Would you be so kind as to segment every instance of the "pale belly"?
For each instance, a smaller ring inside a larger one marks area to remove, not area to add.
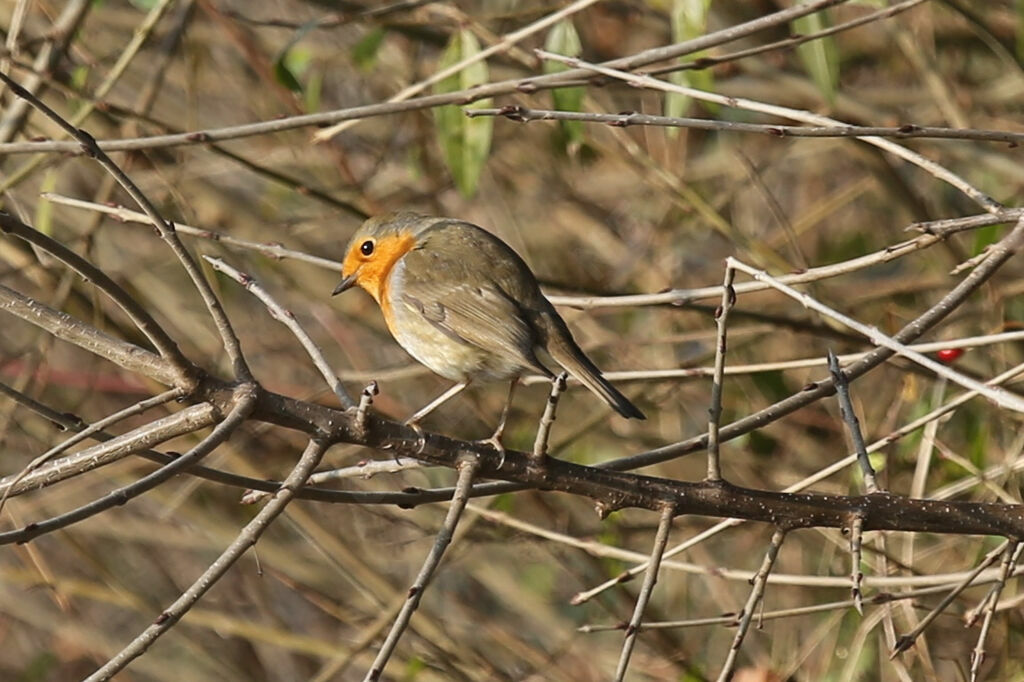
[[[393,319],[389,329],[396,341],[414,358],[437,374],[454,381],[492,381],[509,379],[521,375],[525,369],[522,362],[512,362],[503,357],[457,339],[428,320],[412,304],[392,298],[390,302]]]

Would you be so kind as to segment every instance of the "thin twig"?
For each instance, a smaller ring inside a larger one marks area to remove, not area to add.
[[[43,250],[92,283],[122,309],[135,326],[144,334],[162,358],[171,363],[178,375],[178,382],[181,387],[188,388],[194,383],[195,367],[182,352],[175,342],[144,307],[102,270],[59,242],[8,214],[0,211],[0,231],[17,237]]]
[[[131,139],[105,140],[98,143],[106,151],[122,151],[202,144],[257,135],[265,135],[298,128],[323,125],[376,116],[390,115],[448,105],[462,105],[500,95],[543,90],[588,83],[594,80],[593,70],[580,68],[523,79],[511,79],[454,92],[425,96],[404,101],[360,106],[338,110],[293,116],[266,121],[176,134]],[[787,25],[793,20],[844,3],[848,0],[814,0],[676,44],[654,48],[607,62],[605,66],[629,70],[690,54],[747,37],[760,32]],[[43,151],[81,153],[80,145],[64,141],[10,143],[0,145],[0,155]]]
[[[870,461],[860,424],[851,399],[848,379],[839,364],[838,358],[830,348],[827,353],[829,370],[836,388],[837,397],[840,405],[840,413],[848,428],[853,446],[859,462],[864,479],[866,492],[870,494],[879,491],[874,470]]]
[[[92,136],[84,130],[77,128],[7,75],[0,71],[0,79],[8,85],[16,95],[26,100],[76,139],[88,156],[96,160],[136,202],[151,219],[155,227],[176,256],[203,300],[220,335],[226,353],[231,361],[236,379],[251,382],[252,376],[241,350],[239,342],[222,307],[192,256],[177,237],[172,223],[164,219],[142,191],[100,147]]]
[[[5,499],[49,486],[122,459],[131,454],[156,446],[173,438],[204,429],[215,423],[219,416],[217,410],[208,403],[198,403],[167,416],[156,419],[127,432],[59,459],[0,479],[0,490]]]
[[[379,394],[379,387],[376,380],[371,380],[364,388],[361,392],[355,418],[355,427],[361,432],[365,434],[368,429],[368,419],[369,409],[372,405],[374,397]]]
[[[988,553],[984,559],[954,588],[930,611],[912,631],[897,638],[895,645],[890,655],[890,659],[909,649],[915,642],[917,638],[964,590],[968,588],[981,573],[985,569],[997,560],[1009,545],[1011,541],[1004,541],[999,547]]]
[[[140,414],[151,408],[168,402],[183,396],[185,392],[178,388],[173,388],[156,396],[137,402],[94,423],[84,428],[32,460],[8,483],[4,480],[0,480],[0,487],[4,491],[0,497],[0,510],[1,512],[12,490],[28,475],[50,460],[71,447],[110,426],[126,418]]]
[[[717,334],[716,339],[714,369],[711,390],[707,439],[707,481],[721,481],[719,442],[719,430],[722,412],[722,399],[725,358],[727,351],[727,328],[729,312],[736,301],[736,293],[732,286],[736,270],[727,264],[725,270],[720,307],[715,312]]]
[[[52,74],[65,55],[66,51],[88,11],[94,5],[88,0],[72,0],[64,4],[60,13],[49,28],[47,37],[37,53],[30,73],[26,79],[25,86],[29,91],[36,92],[53,80]],[[21,131],[28,116],[29,104],[24,100],[7,103],[0,121],[0,141],[5,143],[12,139]]]
[[[20,543],[73,524],[128,501],[148,491],[196,463],[229,438],[235,430],[248,420],[257,403],[258,391],[251,384],[243,384],[236,387],[234,403],[230,412],[211,432],[189,451],[166,465],[130,484],[117,489],[97,499],[54,517],[27,525],[22,529],[0,533],[0,544]]]
[[[624,680],[634,646],[642,624],[643,615],[657,580],[662,558],[675,513],[674,507],[667,506],[662,511],[647,569],[644,582],[638,595],[632,616],[626,629],[626,633],[614,680],[620,682]]]
[[[952,399],[947,403],[912,421],[873,443],[867,449],[868,454],[874,453],[926,425],[934,422],[978,396],[977,392],[967,391]],[[855,452],[785,488],[783,492],[799,492],[825,479],[858,461],[859,455]],[[615,578],[606,581],[589,590],[578,593],[571,599],[574,604],[586,601],[621,582],[637,575],[646,568],[646,563],[641,562]],[[741,523],[739,519],[729,519],[720,522],[690,539],[666,552],[666,557],[674,556],[705,540]],[[947,499],[963,492],[974,485],[974,481],[955,483],[932,494],[932,499]],[[989,385],[998,385],[1024,373],[1024,362],[988,381]],[[999,472],[1006,472],[1006,465],[1000,464],[983,471],[983,478],[994,476]],[[1018,463],[1019,468],[1024,469],[1024,457]]]
[[[235,268],[216,257],[205,255],[202,257],[217,271],[226,275],[240,284],[263,303],[272,317],[286,326],[298,340],[329,387],[345,409],[356,408],[356,403],[349,395],[330,367],[318,346],[297,321],[294,314],[279,304],[266,289],[259,284],[253,277]]]
[[[460,72],[471,65],[485,60],[490,56],[509,49],[527,37],[576,13],[597,2],[599,0],[575,0],[577,1],[505,36],[500,41],[441,70],[421,81],[405,88],[387,100],[388,103],[405,101],[436,83]],[[358,121],[350,119],[317,132],[313,137],[314,142],[325,142],[354,125]]]
[[[563,371],[551,381],[552,387],[542,415],[539,422],[532,454],[537,460],[543,460],[547,455],[550,432],[556,417],[556,411],[560,396],[566,389],[567,373]]]
[[[290,259],[308,263],[337,273],[341,271],[342,263],[337,261],[286,248],[280,244],[272,242],[259,242],[243,239],[226,232],[192,226],[180,223],[174,223],[178,233],[254,251],[274,259]],[[120,205],[110,205],[78,199],[46,191],[39,196],[56,204],[108,215],[124,223],[137,223],[151,226],[151,221],[146,214]]]
[[[881,333],[877,328],[864,324],[825,305],[810,296],[784,284],[761,270],[751,267],[730,256],[727,260],[736,268],[769,285],[807,307],[829,317],[862,334],[872,343],[885,348],[912,361],[953,382],[977,392],[1002,408],[1024,413],[1024,399],[1013,393],[997,387],[991,387],[958,372],[948,366],[912,350],[892,337]]]
[[[121,50],[115,63],[105,72],[102,82],[94,88],[90,99],[78,106],[68,122],[72,127],[76,127],[87,119],[120,79],[168,9],[174,4],[174,0],[159,0],[150,9],[140,24],[133,32],[131,40]],[[16,185],[26,178],[46,160],[47,154],[37,154],[36,156],[5,176],[0,184],[0,193]]]
[[[585,68],[597,73],[621,80],[634,86],[681,94],[701,101],[705,101],[732,108],[738,108],[791,119],[815,125],[846,127],[846,123],[838,120],[804,111],[755,101],[748,99],[721,95],[671,83],[647,76],[638,75],[619,69],[589,63],[579,59],[551,53],[544,50],[535,50],[539,57],[579,68]],[[890,140],[874,136],[855,138],[880,148],[916,166],[961,191],[988,212],[999,212],[1003,207],[999,203],[944,167]]]
[[[465,109],[464,113],[468,118],[489,117],[502,117],[517,122],[554,121],[574,121],[603,124],[620,128],[639,126],[683,128],[724,132],[765,134],[774,137],[817,138],[844,138],[889,137],[896,139],[921,138],[971,140],[1016,144],[1024,143],[1024,134],[1010,131],[921,126],[910,124],[894,127],[859,126],[850,124],[835,126],[802,126],[750,123],[734,121],[683,117],[670,117],[633,112],[612,114],[571,111],[533,109],[516,105],[508,105],[504,107]]]
[[[851,580],[851,593],[854,606],[859,614],[863,615],[863,602],[862,587],[864,576],[861,569],[862,551],[863,519],[862,515],[857,515],[851,524],[850,529]]]
[[[994,606],[998,599],[994,601],[989,601],[998,586],[994,584],[987,595],[973,608],[969,610],[964,614],[963,619],[965,628],[973,627],[976,623],[978,618],[985,612],[990,605]],[[1014,552],[1019,552],[1024,550],[1024,543],[1011,541],[1011,543],[1016,545]],[[1012,557],[1004,554],[1000,571],[1000,577],[1002,574],[1002,570]],[[1009,570],[1013,573],[1013,568],[1016,564],[1016,560],[1012,560],[1013,564]]]
[[[974,391],[967,391],[951,399],[940,407],[925,415],[905,424],[891,433],[871,443],[867,448],[868,454],[875,453],[894,442],[926,425],[937,421],[979,395]],[[859,460],[858,453],[851,453],[844,458],[784,488],[782,493],[797,493],[824,479],[841,471]],[[575,594],[570,601],[574,604],[582,603],[619,584],[635,577],[646,568],[646,562],[642,561],[618,576],[586,591]],[[742,523],[739,519],[732,518],[719,522],[666,552],[666,557],[675,556],[700,543],[716,536],[726,529]],[[932,499],[943,500],[961,494],[974,485],[975,481],[962,482],[949,485],[932,495]],[[1024,373],[1024,363],[986,382],[996,386]],[[983,477],[997,475],[997,471],[1006,473],[1006,465],[999,464],[984,470]],[[1019,468],[1024,469],[1024,457],[1018,463]]]
[[[857,605],[853,599],[821,603],[806,606],[766,611],[758,615],[758,620],[768,621],[838,611],[844,611]],[[739,614],[725,614],[720,616],[672,621],[648,621],[643,624],[643,630],[668,629],[680,629],[718,625],[735,628],[739,623]],[[863,599],[868,606],[888,604],[899,601],[944,593],[956,585],[948,583],[900,592],[879,592]],[[627,626],[621,622],[603,624],[589,624],[578,627],[577,632],[586,634],[622,630]],[[999,578],[993,575],[987,582],[995,583]],[[1021,574],[1024,570],[1018,570],[1013,577]],[[982,583],[976,580],[975,585]]]
[[[774,532],[760,569],[754,578],[752,588],[747,601],[740,617],[738,629],[724,664],[718,678],[718,682],[728,682],[735,667],[739,650],[748,631],[754,613],[763,596],[767,578],[771,571],[786,534],[786,529],[779,528]]]
[[[941,321],[992,276],[1024,246],[1024,220],[1018,220],[1011,231],[993,246],[991,257],[973,270],[939,300],[917,317],[906,324],[892,338],[902,344],[912,342]],[[719,433],[723,440],[734,438],[776,421],[797,410],[832,394],[835,389],[829,380],[808,384],[803,390],[723,427]],[[706,434],[646,452],[601,463],[601,468],[613,470],[639,468],[674,459],[706,447]],[[877,348],[861,360],[845,368],[850,380],[856,379],[891,358],[894,352],[887,348]]]
[[[410,588],[405,602],[365,678],[365,682],[374,682],[379,679],[399,640],[410,620],[446,549],[451,542],[455,530],[466,504],[474,476],[479,465],[476,460],[462,459],[458,466],[458,477],[456,485],[456,492],[452,499],[446,518],[413,584]]]
[[[146,376],[166,385],[175,386],[181,382],[181,374],[171,361],[137,345],[114,338],[70,315],[0,284],[0,311],[10,313],[48,332],[54,337],[71,343],[130,371]]]
[[[887,263],[938,243],[958,232],[1003,223],[1014,222],[1024,213],[1024,209],[1006,209],[996,214],[988,213],[950,219],[913,223],[905,227],[903,231],[921,231],[922,235],[913,239],[897,243],[875,252],[837,263],[808,269],[802,272],[778,276],[779,281],[789,284],[808,283],[851,273],[876,265]],[[601,307],[629,307],[663,305],[681,305],[722,296],[722,287],[718,285],[692,289],[673,289],[652,294],[637,294],[613,296],[547,296],[553,303],[582,309]],[[249,241],[211,229],[175,224],[180,233],[259,252],[272,258],[300,260],[335,272],[341,272],[341,262],[286,248],[279,244]],[[111,215],[121,221],[148,225],[152,222],[145,214],[119,205],[112,206],[68,197],[53,193],[43,193],[43,197],[55,203]],[[733,285],[738,294],[760,291],[771,288],[766,284],[754,280]]]
[[[1000,595],[1024,548],[1024,544],[1017,541],[1010,541],[1005,550],[1000,570],[1000,578],[992,587],[983,604],[985,604],[983,624],[975,647],[971,654],[970,667],[971,682],[976,682],[979,678],[980,668],[986,657],[985,644]],[[966,624],[968,628],[975,621],[969,616]]]
[[[185,474],[219,483],[248,490],[247,494],[264,496],[280,489],[280,482],[253,478],[199,465],[192,465]],[[70,412],[58,412],[0,382],[0,392],[63,430],[77,432],[89,427],[82,419]],[[105,456],[98,451],[83,450],[52,464],[52,470],[57,478],[52,476],[42,477],[35,487],[41,488],[79,473],[91,470],[100,465],[91,455]],[[216,423],[217,411],[209,404],[201,403],[186,408],[165,419],[168,426],[174,424],[179,434],[191,433]],[[91,437],[103,444],[121,438],[106,451],[117,458],[129,452],[161,465],[174,461],[179,455],[167,454],[150,449],[135,450],[124,438],[127,434],[115,436],[104,431],[92,433]],[[303,488],[298,494],[299,498],[328,502],[373,504],[374,502],[348,497],[354,493],[316,488]],[[380,463],[372,462],[364,467],[350,467],[354,475],[369,476],[386,469],[385,464],[393,464],[395,459]],[[152,423],[138,430],[148,437],[166,440],[172,436],[156,428],[158,424]],[[24,484],[14,487],[8,486],[5,479],[0,479],[0,490],[14,495],[26,492]],[[402,503],[407,500],[399,493],[390,503]],[[324,480],[330,480],[330,472],[323,472]],[[319,480],[315,474],[310,481]],[[410,468],[407,462],[401,468]],[[450,499],[450,494],[443,498]]]
[[[469,504],[467,510],[496,524],[583,551],[593,556],[628,562],[642,562],[645,569],[649,560],[649,555],[596,541],[583,539],[562,533],[518,519],[509,514]],[[885,590],[900,588],[916,588],[940,585],[952,586],[967,576],[967,572],[938,574],[898,576],[866,575],[862,586],[874,589]],[[741,570],[718,566],[709,566],[670,559],[666,550],[662,558],[661,565],[663,569],[669,569],[690,575],[707,576],[723,580],[751,583],[756,575],[755,571]],[[773,572],[768,577],[768,584],[813,588],[850,589],[850,576],[795,575]],[[988,582],[994,581],[997,576],[994,570],[978,578]],[[623,573],[614,584],[622,584],[631,579]],[[1024,567],[1019,567],[1018,572],[1024,572]],[[865,601],[870,602],[873,597],[867,597]],[[577,600],[570,600],[570,604],[576,604]],[[853,605],[851,600],[846,606]]]
[[[945,350],[977,348],[997,344],[1024,340],[1024,331],[1012,331],[963,338],[923,343],[907,344],[907,347],[920,353],[932,353]],[[656,381],[713,377],[715,372],[714,366],[702,366],[678,369],[648,370],[625,370],[604,372],[603,376],[612,381]],[[828,360],[819,356],[782,361],[731,365],[724,367],[723,375],[728,376],[744,375],[828,366]],[[837,355],[838,362],[845,364],[860,360],[867,356],[871,351],[860,352]],[[532,375],[521,379],[524,386],[550,381],[541,375]]]
[[[192,607],[256,542],[277,516],[281,514],[319,462],[327,446],[325,442],[314,439],[309,441],[303,454],[278,491],[256,516],[241,530],[236,538],[186,591],[158,616],[155,622],[138,635],[132,642],[86,679],[85,682],[101,682],[109,679],[122,670],[133,660],[144,653],[158,638],[172,628]]]
[[[396,473],[424,467],[424,463],[413,459],[392,458],[383,460],[367,460],[352,466],[318,472],[311,475],[307,482],[307,486],[340,481],[355,478],[369,479],[377,475],[387,473]],[[273,494],[274,491],[260,490],[248,490],[240,498],[241,504],[251,504],[256,503]],[[304,499],[300,492],[299,499]]]
[[[646,75],[654,76],[686,70],[707,69],[716,65],[770,52],[784,50],[829,36],[845,32],[857,27],[891,17],[910,9],[927,0],[906,0],[844,22],[834,24],[816,32],[791,35],[784,39],[738,51],[714,56],[703,55],[694,61],[646,70]]]

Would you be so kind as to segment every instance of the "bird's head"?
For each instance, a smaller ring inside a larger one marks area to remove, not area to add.
[[[416,246],[417,236],[421,229],[435,220],[415,213],[402,212],[374,216],[365,221],[355,233],[346,247],[341,274],[343,279],[334,290],[333,296],[358,285],[369,293],[380,303],[385,283],[396,261]]]

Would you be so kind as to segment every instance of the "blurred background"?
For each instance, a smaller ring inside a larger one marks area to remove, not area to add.
[[[468,219],[498,234],[522,254],[552,296],[609,296],[717,286],[727,255],[778,275],[868,255],[913,237],[909,224],[984,212],[963,193],[925,172],[854,139],[787,137],[673,128],[467,118],[454,106],[356,120],[328,141],[313,143],[316,127],[113,155],[167,217],[183,225],[336,260],[364,216],[398,208]],[[569,4],[550,0],[406,3],[214,0],[69,2],[2,0],[0,21],[7,45],[0,66],[22,83],[41,67],[43,100],[103,141],[208,129],[378,103]],[[640,581],[624,582],[577,606],[570,599],[635,565],[620,550],[649,554],[657,517],[633,509],[599,520],[589,499],[535,491],[474,500],[386,675],[395,680],[608,680],[620,652],[622,631],[578,632],[577,627],[628,621]],[[440,525],[446,504],[411,509],[295,502],[260,542],[178,625],[118,680],[360,680]],[[183,475],[122,507],[0,554],[0,678],[23,682],[82,679],[134,637],[212,561],[258,508],[239,504],[242,491]],[[1020,3],[931,0],[817,41],[660,76],[676,83],[874,126],[934,126],[1021,131],[1024,44]],[[0,153],[3,208],[86,256],[138,297],[196,363],[227,377],[230,369],[201,301],[151,227],[67,204],[60,197],[137,209],[93,161],[73,154]],[[766,620],[746,637],[737,680],[963,680],[977,635],[958,618],[987,593],[980,587],[966,591],[898,663],[888,664],[887,627],[907,632],[939,597]],[[390,337],[375,303],[361,291],[331,298],[337,271],[212,239],[184,235],[193,252],[215,255],[256,277],[312,334],[352,393],[378,379],[377,410],[403,420],[450,385],[412,361]],[[557,68],[536,58],[535,47],[602,62],[739,24],[790,6],[782,1],[597,1],[424,93],[537,75]],[[1020,417],[977,400],[882,450],[874,461],[888,490],[927,497],[956,484],[958,499],[1020,501],[1017,474],[977,475],[1022,456]],[[773,369],[767,363],[868,350],[867,341],[772,291],[741,295],[730,319],[728,365],[754,365],[725,381],[724,422],[753,413],[826,376],[825,368]],[[706,430],[710,379],[679,376],[616,382],[649,417],[645,423],[621,420],[576,384],[561,401],[551,454],[581,463],[598,463],[697,436]],[[716,294],[678,305],[559,307],[583,348],[607,372],[708,368],[714,357]],[[6,315],[0,335],[0,380],[53,408],[91,422],[164,389]],[[949,272],[1005,233],[1005,225],[975,229],[909,255],[802,287],[818,300],[889,334],[922,313],[964,277]],[[740,572],[757,570],[772,529],[746,523],[693,546],[662,571],[646,620],[702,619],[739,611],[751,586]],[[722,446],[723,474],[737,485],[780,491],[851,451],[835,401],[829,398]],[[247,291],[208,269],[255,373],[267,388],[301,399],[336,404],[294,339]],[[124,339],[144,342],[117,307],[53,259],[7,237],[0,240],[0,282]],[[473,105],[648,113],[775,125],[789,121],[606,80],[572,90],[511,94]],[[837,531],[803,530],[788,537],[774,572],[794,578],[767,588],[766,611],[849,599],[847,540]],[[895,361],[852,384],[867,441],[883,437],[961,390]],[[728,626],[643,631],[630,671],[634,680],[714,680],[735,632]],[[864,573],[912,577],[971,569],[998,539],[868,533]],[[1024,181],[1019,147],[985,140],[899,140],[1004,204],[1015,205]],[[1021,263],[1013,262],[921,341],[942,341],[1020,330]],[[152,463],[132,458],[6,503],[4,529],[56,515],[152,471]],[[211,466],[276,481],[293,467],[305,438],[282,429],[252,424],[205,460]],[[12,402],[0,402],[0,474],[11,474],[64,437],[52,425]],[[505,396],[504,386],[480,384],[431,415],[425,427],[465,439],[490,435]],[[869,16],[886,2],[851,2],[663,66],[722,56]],[[1024,679],[1021,611],[1007,607],[994,621],[983,669],[991,680]],[[449,469],[419,468],[336,482],[342,490],[384,490],[451,485]],[[536,382],[517,393],[505,443],[529,450],[549,386]],[[986,379],[1022,361],[1020,342],[983,345],[956,358],[957,369]],[[19,121],[14,98],[3,92],[2,140],[64,139],[38,112]],[[642,471],[687,481],[704,477],[704,456],[697,453]],[[321,468],[350,467],[387,454],[338,445]],[[813,486],[816,491],[858,494],[863,482],[852,467]],[[711,527],[717,520],[686,517],[675,521],[669,547]],[[181,407],[172,403],[119,425],[121,431]],[[170,442],[165,449],[184,451],[199,438]]]

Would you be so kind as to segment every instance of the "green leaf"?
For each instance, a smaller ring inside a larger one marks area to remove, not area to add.
[[[320,110],[323,79],[323,71],[321,68],[311,69],[306,80],[306,84],[304,92],[305,111],[312,113]]]
[[[670,22],[673,42],[683,42],[705,35],[711,0],[673,0],[670,15]],[[677,85],[710,91],[714,86],[713,75],[709,69],[673,72],[669,74],[669,81]],[[664,105],[664,115],[671,117],[683,117],[689,108],[692,98],[680,93],[666,93]],[[688,56],[686,61],[692,61],[706,55],[706,50]],[[671,139],[679,134],[679,128],[668,128],[666,132]]]
[[[298,28],[290,39],[280,50],[272,65],[274,78],[281,84],[294,92],[301,92],[303,88],[298,78],[308,69],[312,56],[311,52],[308,48],[296,46],[304,37],[318,26],[318,20],[314,19],[306,22]]]
[[[545,51],[572,57],[578,56],[582,51],[580,38],[572,22],[566,18],[553,26],[545,41]],[[553,104],[556,109],[564,111],[581,111],[585,90],[582,86],[552,89]],[[559,125],[562,132],[567,150],[571,152],[583,143],[583,124],[579,121],[560,121]],[[568,65],[548,60],[544,66],[545,73],[557,73],[568,69]]]
[[[308,48],[300,47],[293,47],[280,53],[273,65],[274,75],[278,82],[294,92],[301,92],[303,88],[298,78],[307,71],[311,60],[311,53]]]
[[[831,105],[834,102],[839,80],[839,57],[837,45],[832,37],[829,36],[798,45],[797,51],[802,63],[821,93]],[[793,23],[794,33],[806,35],[822,31],[830,25],[825,12],[819,12],[796,19]]]
[[[286,55],[282,54],[273,64],[273,72],[275,80],[282,85],[294,92],[302,92],[302,87],[297,78],[288,66],[285,59]]]
[[[353,61],[358,68],[364,71],[370,70],[376,62],[380,47],[383,41],[385,35],[385,31],[382,27],[378,27],[366,34],[352,49],[351,55]]]
[[[446,163],[461,194],[468,198],[476,192],[483,166],[488,156],[492,137],[493,121],[492,117],[468,118],[463,112],[463,107],[454,105],[435,108],[435,120],[439,134],[439,140]],[[437,94],[463,90],[484,83],[488,80],[488,68],[484,60],[467,65],[457,73],[438,82],[434,89]],[[473,33],[464,29],[453,35],[439,62],[439,70],[443,70],[480,52],[480,45]],[[470,104],[467,108],[485,108],[491,106],[491,100],[487,99]]]

